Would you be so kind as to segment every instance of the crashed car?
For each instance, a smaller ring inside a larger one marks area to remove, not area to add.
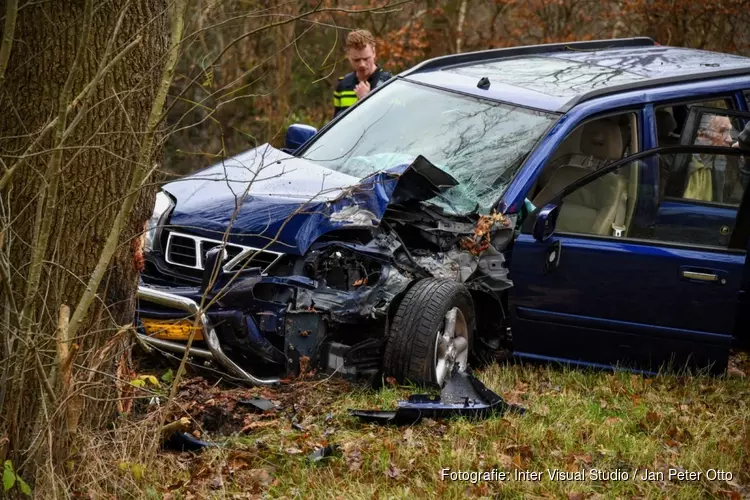
[[[750,227],[746,188],[749,171],[741,151],[729,146],[749,118],[750,58],[656,45],[651,39],[637,38],[511,48],[447,56],[427,61],[389,80],[319,131],[303,124],[289,127],[283,151],[266,144],[163,186],[148,226],[145,269],[138,292],[138,332],[143,344],[166,352],[207,359],[232,376],[251,384],[267,386],[311,368],[352,377],[383,377],[441,386],[454,368],[465,369],[474,357],[505,351],[518,359],[653,372],[666,368],[724,372],[731,348],[746,345],[750,270],[744,265]]]

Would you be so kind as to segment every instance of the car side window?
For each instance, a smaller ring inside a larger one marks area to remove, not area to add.
[[[570,176],[574,173],[584,175],[639,151],[636,114],[632,112],[597,118],[582,123],[567,136],[549,158],[538,177],[535,185],[527,196],[534,206],[541,206],[553,195],[577,179]],[[564,169],[559,172],[560,167],[576,167]]]
[[[618,168],[583,184],[561,198],[555,231],[558,233],[619,238],[627,240],[647,241],[725,249],[729,247],[738,212],[737,207],[726,206],[716,207],[687,200],[660,199],[654,195],[654,176],[662,164],[679,165],[685,166],[690,174],[686,190],[693,194],[704,195],[711,190],[711,179],[715,165],[732,165],[736,176],[736,198],[741,199],[750,178],[750,165],[738,149],[736,154],[718,154],[705,147],[694,153],[655,153],[638,160],[625,163]],[[635,216],[628,217],[627,207],[632,203],[640,207]],[[574,167],[565,167],[565,173]],[[569,172],[572,178],[576,172]]]
[[[744,91],[743,92],[744,98],[747,105],[748,109],[750,109],[750,90],[746,90]]]
[[[672,103],[667,105],[657,106],[655,109],[655,117],[657,133],[657,146],[670,146],[680,144],[680,139],[691,109],[697,106],[721,109],[732,109],[733,105],[732,96],[729,95],[724,97],[681,103]]]
[[[717,156],[703,161],[698,157],[676,164],[663,165],[660,174],[662,183],[665,187],[663,193],[664,197],[738,207],[742,196],[742,188],[739,182],[740,163],[734,159],[726,162],[726,158]],[[682,135],[681,142],[685,145],[729,147],[735,143],[745,123],[742,117],[744,113],[718,110],[714,108],[694,107],[686,121]]]

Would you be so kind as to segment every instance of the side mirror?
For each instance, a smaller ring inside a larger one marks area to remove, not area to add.
[[[553,234],[559,212],[559,206],[554,204],[548,204],[542,208],[538,214],[533,226],[532,233],[534,239],[541,242],[545,241]]]
[[[317,133],[317,129],[311,126],[302,124],[293,124],[287,129],[285,137],[285,149],[289,152],[293,152],[305,143]]]

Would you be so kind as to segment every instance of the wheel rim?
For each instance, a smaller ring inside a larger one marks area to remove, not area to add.
[[[436,380],[441,387],[452,372],[457,363],[460,371],[467,369],[469,349],[469,340],[467,324],[464,315],[458,307],[454,307],[447,312],[441,326],[436,335],[435,356],[434,363]]]

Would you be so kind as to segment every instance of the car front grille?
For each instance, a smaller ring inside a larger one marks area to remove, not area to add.
[[[224,243],[220,240],[214,240],[176,232],[169,232],[166,245],[165,258],[167,262],[172,265],[199,271],[204,269],[206,254],[212,248],[220,246]],[[235,244],[226,243],[224,248],[227,254],[224,270],[230,272],[240,268],[261,267],[264,273],[268,271],[271,266],[283,256],[279,253]]]

